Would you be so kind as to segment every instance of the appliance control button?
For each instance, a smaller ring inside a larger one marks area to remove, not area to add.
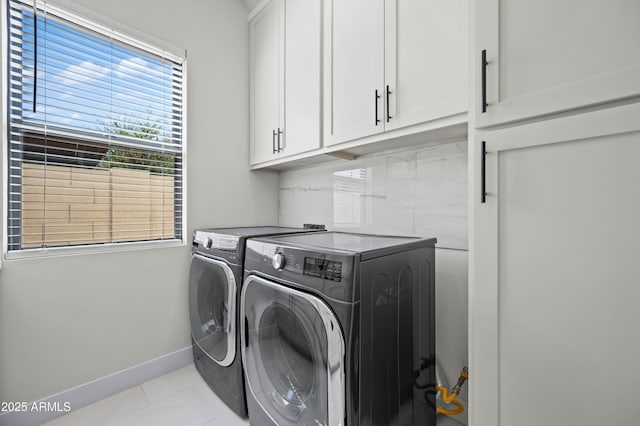
[[[280,270],[284,268],[285,264],[285,257],[280,253],[275,253],[272,259],[272,264],[275,269]]]
[[[213,245],[213,240],[209,237],[207,238],[206,238],[203,244],[204,248],[209,249],[211,249]]]

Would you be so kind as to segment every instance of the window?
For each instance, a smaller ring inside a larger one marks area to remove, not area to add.
[[[335,228],[360,228],[370,223],[371,219],[369,216],[374,208],[370,205],[373,200],[365,195],[371,193],[372,175],[370,167],[355,169],[338,171],[333,173],[333,217]]]
[[[175,49],[155,47],[44,1],[7,0],[8,59],[7,146],[7,246],[9,251],[83,245],[110,245],[128,242],[183,239],[183,229],[184,80],[183,69],[185,54]]]

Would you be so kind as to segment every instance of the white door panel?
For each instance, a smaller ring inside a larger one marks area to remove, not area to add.
[[[382,132],[384,128],[383,122],[384,104],[384,0],[327,0],[325,17],[331,22],[325,41],[325,98],[325,144],[330,145]],[[375,97],[377,91],[379,99]],[[376,104],[378,113],[376,118]]]
[[[320,148],[321,98],[321,10],[322,2],[318,0],[285,0],[285,68],[284,119],[283,150],[282,155],[291,155]]]
[[[640,104],[622,107],[491,132],[477,132],[472,143],[472,218],[470,277],[470,359],[474,380],[470,382],[470,424],[503,426],[568,425],[634,424],[640,416],[634,392],[607,392],[606,383],[632,383],[640,380],[640,371],[627,368],[640,358],[640,340],[636,339],[640,313],[635,307],[640,297],[640,270],[636,265],[640,227],[640,168],[636,165],[640,154]],[[481,204],[481,144],[486,140],[486,202]]]
[[[615,0],[604,2],[597,0],[572,0],[560,2],[549,0],[533,2],[478,0],[476,4],[475,23],[476,33],[473,63],[475,86],[474,93],[477,127],[483,127],[634,96],[640,95],[640,2],[632,0]],[[481,113],[482,91],[480,53],[484,48],[487,52],[486,82],[487,112]]]
[[[273,131],[277,131],[279,124],[280,84],[281,86],[280,69],[281,54],[280,43],[281,8],[279,0],[272,0],[250,23],[251,59],[251,136],[251,163],[257,163],[277,158],[278,152],[274,153],[274,144]]]
[[[468,37],[467,0],[387,0],[385,14],[385,80],[391,92],[389,102],[389,119],[385,111],[385,130],[390,130],[466,112],[468,101]]]

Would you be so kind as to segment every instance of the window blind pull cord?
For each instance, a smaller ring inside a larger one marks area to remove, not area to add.
[[[37,85],[38,63],[38,46],[37,13],[37,0],[34,0],[33,3],[34,40],[34,73],[33,96],[33,113],[36,113],[37,101]]]

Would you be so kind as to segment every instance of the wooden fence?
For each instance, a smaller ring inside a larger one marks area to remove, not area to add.
[[[108,170],[23,163],[22,172],[22,248],[58,246],[174,238],[174,176],[159,176],[144,170],[113,168]]]

